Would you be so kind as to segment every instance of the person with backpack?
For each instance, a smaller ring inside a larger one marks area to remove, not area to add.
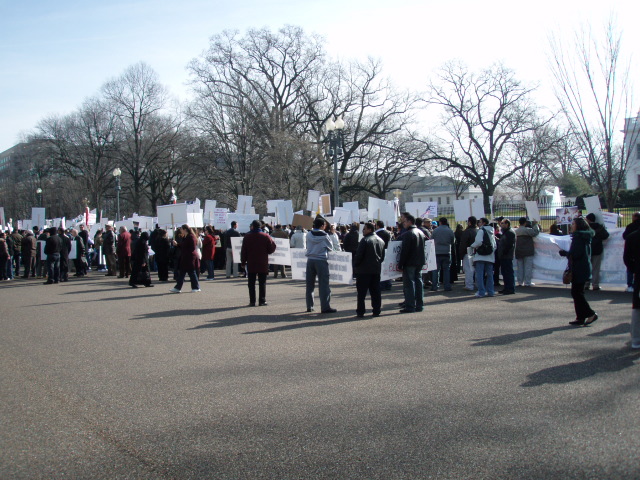
[[[496,241],[493,229],[489,223],[488,219],[483,217],[479,221],[479,227],[475,240],[471,246],[475,249],[474,258],[474,264],[476,276],[476,281],[478,290],[475,295],[476,298],[483,298],[487,296],[491,297],[495,296],[493,273],[495,258]]]

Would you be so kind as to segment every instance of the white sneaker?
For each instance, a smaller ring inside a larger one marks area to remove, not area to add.
[[[486,293],[485,295],[481,295],[477,293],[474,296],[477,298],[484,298],[486,297]]]
[[[170,293],[181,293],[181,290],[179,290],[174,287],[169,290]]]
[[[201,289],[192,289],[191,291],[192,293],[196,293],[201,292]]]
[[[629,293],[633,293],[633,289],[634,290],[632,286],[630,286],[626,288],[625,292]]]

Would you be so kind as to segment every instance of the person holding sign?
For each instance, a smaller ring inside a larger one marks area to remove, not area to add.
[[[404,232],[400,237],[402,245],[398,267],[402,270],[402,274],[404,294],[404,305],[399,313],[406,313],[421,312],[423,309],[423,302],[424,288],[421,271],[422,268],[425,263],[425,236],[415,225],[415,218],[410,214],[406,212],[403,215],[403,224]]]
[[[370,294],[374,318],[379,316],[381,311],[381,290],[380,286],[381,266],[385,256],[385,242],[378,236],[374,232],[375,228],[373,223],[369,222],[365,224],[363,231],[364,237],[359,243],[353,259],[354,273],[356,277],[357,297],[357,307],[356,312],[358,317],[364,317],[365,311],[365,301],[367,290]]]
[[[536,285],[532,282],[533,264],[533,258],[535,254],[534,243],[534,238],[541,232],[537,220],[530,223],[526,217],[519,218],[519,227],[515,230],[516,238],[515,255],[517,262],[517,283],[521,286],[529,287]]]
[[[306,296],[307,312],[314,312],[314,293],[316,276],[318,277],[319,291],[322,313],[336,313],[336,309],[331,308],[330,304],[331,292],[329,285],[329,280],[330,276],[329,272],[328,257],[329,252],[333,251],[333,244],[329,236],[325,231],[327,225],[324,219],[319,217],[314,220],[313,224],[313,228],[307,235],[307,248],[306,255],[307,259],[306,280]]]
[[[256,306],[256,300],[255,285],[257,276],[259,285],[258,302],[258,306],[266,306],[266,281],[269,271],[269,265],[268,256],[275,251],[276,245],[272,238],[261,230],[261,223],[257,220],[253,220],[251,224],[251,231],[245,235],[242,243],[241,256],[241,264],[247,273],[249,294],[250,300],[249,306]]]

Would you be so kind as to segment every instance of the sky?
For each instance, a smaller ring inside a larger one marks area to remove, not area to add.
[[[186,64],[206,50],[211,36],[224,31],[268,27],[275,30],[286,24],[300,26],[308,33],[316,33],[325,37],[328,54],[335,59],[365,59],[370,56],[382,60],[385,73],[397,87],[423,91],[435,72],[448,60],[460,60],[473,69],[481,69],[499,61],[514,70],[521,81],[538,87],[536,100],[541,105],[552,110],[556,108],[548,65],[548,37],[553,34],[569,38],[585,24],[599,31],[613,13],[623,34],[623,47],[629,54],[640,45],[639,3],[629,0],[540,0],[536,2],[457,0],[322,0],[260,0],[227,2],[196,0],[113,0],[106,2],[67,0],[0,0],[0,152],[10,148],[47,116],[67,114],[79,107],[86,98],[96,95],[106,81],[118,76],[129,66],[140,61],[148,63],[159,75],[160,79],[179,100],[187,101],[190,97]]]

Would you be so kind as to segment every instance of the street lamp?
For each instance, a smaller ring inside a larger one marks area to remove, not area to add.
[[[36,192],[38,196],[39,203],[39,207],[41,208],[43,203],[42,198],[43,191],[41,188],[37,188],[36,191]]]
[[[120,194],[121,188],[120,181],[120,177],[122,173],[121,169],[120,169],[116,167],[113,171],[112,173],[115,178],[116,182],[117,205],[117,221],[120,221]]]
[[[343,131],[345,124],[343,118],[339,117],[334,122],[330,117],[325,124],[327,135],[326,141],[328,144],[327,156],[332,157],[334,165],[334,208],[339,208],[339,187],[338,164],[338,156],[342,155],[343,151],[342,147],[343,143]]]
[[[177,197],[175,192],[175,188],[172,187],[171,190],[172,196],[171,194],[170,200],[172,204],[176,204],[177,202]]]

